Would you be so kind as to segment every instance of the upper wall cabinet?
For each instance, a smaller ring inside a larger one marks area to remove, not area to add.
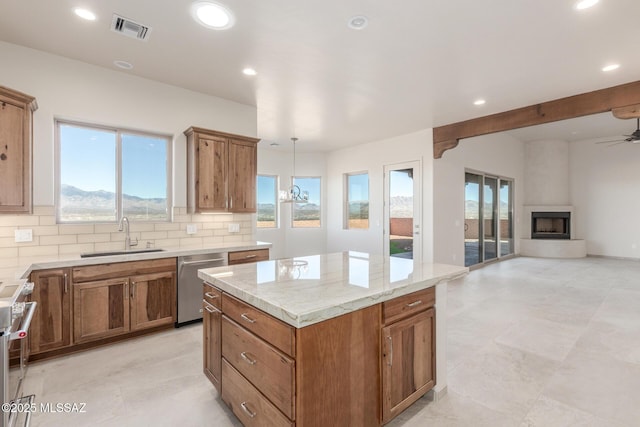
[[[258,139],[199,128],[191,127],[184,132],[187,137],[187,170],[188,204],[191,213],[216,212],[256,213],[257,144]]]
[[[32,114],[38,107],[34,97],[0,86],[0,184],[0,213],[30,213],[32,206],[32,155],[31,151],[32,141]]]

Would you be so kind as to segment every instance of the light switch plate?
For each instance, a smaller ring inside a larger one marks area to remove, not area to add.
[[[197,228],[197,224],[187,224],[187,226],[186,230],[187,234],[196,234],[198,230]]]
[[[230,223],[228,226],[228,231],[231,233],[236,233],[240,232],[240,224],[236,223]]]
[[[15,235],[15,242],[30,242],[33,240],[33,236],[32,229],[18,229],[14,231]]]

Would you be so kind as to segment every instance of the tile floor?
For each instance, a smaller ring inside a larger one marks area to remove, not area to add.
[[[448,293],[448,395],[435,403],[424,397],[388,425],[392,427],[445,426],[640,426],[640,263],[636,261],[591,258],[576,260],[555,260],[516,258],[470,272],[466,278],[450,283]],[[201,372],[201,325],[195,325],[50,361],[31,364],[26,390],[36,393],[38,402],[86,402],[85,414],[35,413],[31,424],[37,426],[239,426]]]

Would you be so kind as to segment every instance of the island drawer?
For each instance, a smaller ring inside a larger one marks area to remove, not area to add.
[[[388,325],[389,324],[427,309],[435,305],[435,287],[431,287],[426,289],[415,292],[387,301],[383,303],[383,313],[384,323]]]
[[[203,285],[203,299],[208,303],[221,310],[221,306],[222,292],[210,284],[205,282]]]
[[[261,261],[265,260],[269,260],[269,249],[258,249],[254,250],[238,251],[228,253],[228,264],[230,265],[246,263]]]
[[[294,423],[288,419],[248,381],[224,359],[222,361],[222,371],[223,385],[221,398],[231,409],[245,427],[286,427],[284,426],[293,427]]]
[[[237,323],[252,332],[290,356],[295,358],[295,328],[253,307],[226,293],[223,293],[222,302],[222,310],[224,314]]]
[[[237,370],[259,390],[290,419],[294,419],[294,411],[295,365],[294,361],[272,346],[268,344],[225,316],[222,317],[222,356]]]

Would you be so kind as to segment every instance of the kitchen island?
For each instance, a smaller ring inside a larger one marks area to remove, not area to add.
[[[427,392],[444,393],[446,389],[445,333],[446,329],[446,282],[467,274],[468,268],[450,265],[415,262],[409,259],[371,255],[359,252],[345,252],[288,259],[264,261],[254,264],[199,270],[199,277],[204,280],[204,372],[221,393],[221,397],[245,426],[285,425],[294,426],[373,426],[385,424]]]

